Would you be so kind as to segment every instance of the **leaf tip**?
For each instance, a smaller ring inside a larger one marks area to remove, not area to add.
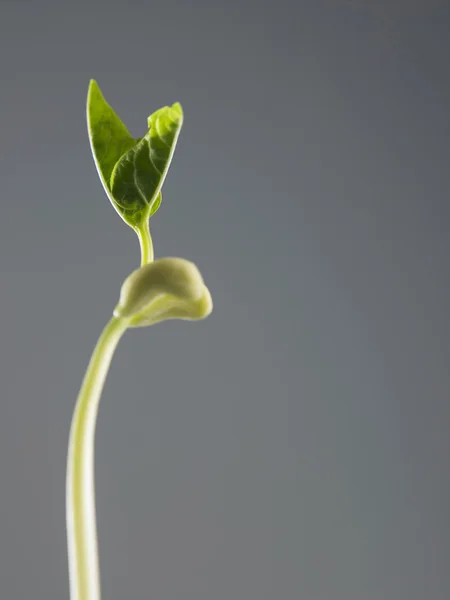
[[[176,102],[170,106],[164,106],[153,113],[148,117],[147,121],[148,129],[150,130],[157,119],[161,117],[167,118],[174,123],[176,127],[180,128],[182,125],[184,116],[182,107],[180,103]]]
[[[95,79],[90,79],[88,89],[88,102],[92,97],[97,96],[102,96],[102,94],[100,88],[98,84]]]
[[[177,126],[181,128],[181,127],[183,123],[184,116],[183,111],[181,104],[182,103],[177,102],[173,104],[171,105],[173,106],[168,107],[168,112],[169,118],[173,121],[179,125]]]
[[[183,111],[182,106],[180,102],[176,102],[172,105],[171,109],[176,113],[178,117],[182,119],[183,117]]]

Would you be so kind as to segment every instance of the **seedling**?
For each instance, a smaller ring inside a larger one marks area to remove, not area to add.
[[[151,325],[169,319],[198,320],[208,316],[212,309],[211,297],[199,271],[193,263],[181,258],[160,258],[155,261],[149,223],[161,204],[163,184],[173,155],[183,120],[182,108],[178,103],[159,109],[148,118],[147,131],[141,138],[133,138],[125,126],[104,98],[96,82],[91,79],[87,101],[87,121],[92,152],[98,173],[106,193],[118,214],[138,235],[141,253],[141,266],[126,278],[121,288],[118,302],[95,347],[78,396],[71,425],[67,465],[66,496],[66,510],[70,587],[71,600],[100,600],[100,585],[94,487],[94,443],[97,412],[103,387],[116,346],[127,329]]]

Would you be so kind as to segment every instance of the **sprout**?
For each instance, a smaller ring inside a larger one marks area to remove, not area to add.
[[[94,493],[94,443],[97,412],[104,384],[115,349],[124,332],[129,328],[148,326],[169,319],[198,320],[208,316],[212,310],[211,296],[197,267],[191,262],[181,258],[163,258],[153,261],[153,248],[149,227],[149,219],[160,206],[162,196],[161,191],[173,154],[183,118],[182,108],[178,103],[158,110],[148,118],[148,132],[141,138],[133,138],[119,118],[105,100],[96,82],[91,80],[88,94],[87,111],[89,133],[93,155],[102,184],[111,202],[124,221],[138,233],[141,251],[141,266],[126,278],[121,288],[119,300],[112,317],[104,329],[94,350],[81,387],[75,408],[71,426],[67,464],[66,495],[66,510],[71,600],[100,600],[100,587]]]

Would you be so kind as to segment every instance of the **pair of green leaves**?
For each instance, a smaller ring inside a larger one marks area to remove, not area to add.
[[[133,138],[121,120],[106,101],[97,83],[91,79],[87,102],[87,113],[88,129],[93,157],[104,188],[113,206],[126,223],[135,230],[143,228],[154,213],[158,210],[162,198],[161,191],[175,148],[183,120],[183,112],[180,104],[176,103],[169,107],[160,108],[148,118],[148,132],[141,138]]]
[[[160,258],[153,262],[153,249],[147,220],[159,209],[161,201],[161,191],[174,151],[183,120],[183,113],[180,103],[159,109],[148,118],[148,132],[141,138],[133,138],[123,123],[105,99],[97,83],[91,79],[88,93],[87,108],[88,129],[93,157],[104,188],[114,207],[125,222],[137,232],[141,243],[142,261],[141,267],[132,273],[125,281],[121,290],[120,300],[114,312],[116,317],[126,319],[131,327],[142,327],[168,319],[179,319],[196,320],[205,318],[212,311],[212,299],[199,271],[193,263],[179,258]]]

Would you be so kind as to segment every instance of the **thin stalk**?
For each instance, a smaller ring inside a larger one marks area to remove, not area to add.
[[[94,350],[83,381],[76,404],[71,426],[67,465],[66,496],[66,510],[70,587],[70,600],[100,600],[100,583],[96,525],[94,475],[94,447],[96,419],[102,390],[115,349],[129,322],[122,318],[113,317],[104,329]]]
[[[150,232],[149,222],[148,220],[141,224],[138,228],[137,226],[135,230],[138,236],[141,252],[141,267],[153,261],[154,259],[154,253],[153,244]]]

